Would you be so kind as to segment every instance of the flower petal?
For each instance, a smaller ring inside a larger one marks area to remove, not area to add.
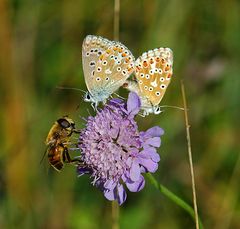
[[[147,148],[143,148],[145,149],[139,153],[139,156],[143,158],[146,158],[151,159],[155,162],[159,162],[160,160],[160,156],[157,152],[157,150],[153,147],[145,147]]]
[[[145,180],[143,176],[141,175],[139,180],[135,182],[127,182],[126,185],[128,189],[132,192],[137,192],[143,189],[145,185]]]
[[[145,134],[150,136],[153,137],[159,137],[164,134],[164,130],[158,126],[155,126],[151,128],[146,131]]]
[[[134,159],[130,169],[130,179],[133,181],[138,181],[140,177],[140,167],[138,162],[135,158],[135,161]]]
[[[123,186],[124,185],[119,185],[116,187],[117,191],[117,198],[116,198],[119,204],[120,205],[126,201],[127,195],[125,190]]]
[[[150,159],[140,159],[140,164],[146,168],[148,172],[152,172],[152,173],[156,172],[156,171],[158,167],[158,163],[155,162]]]
[[[85,174],[91,174],[92,173],[92,169],[85,167],[78,166],[77,168],[77,172],[79,176],[81,176]]]
[[[115,200],[114,190],[106,190],[108,189],[104,190],[104,195],[107,199],[111,201]]]
[[[129,114],[135,115],[139,112],[141,105],[140,99],[138,95],[134,92],[130,92],[128,97],[127,104],[127,109]]]
[[[107,180],[104,184],[104,188],[109,190],[113,190],[116,186],[117,185],[116,182],[115,182],[112,180]]]
[[[156,147],[160,147],[161,143],[161,141],[160,137],[154,137],[147,139],[144,143],[144,145],[150,145]]]

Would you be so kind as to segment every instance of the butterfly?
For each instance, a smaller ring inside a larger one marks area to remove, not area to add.
[[[128,89],[128,90],[136,92],[140,98],[141,102],[141,108],[143,111],[143,117],[151,113],[158,114],[161,112],[159,104],[161,101],[171,80],[173,72],[173,54],[171,49],[167,48],[158,48],[144,53],[136,60],[135,65],[135,80],[128,80],[124,83],[123,87]]]
[[[82,51],[82,57],[84,77],[88,91],[85,95],[84,98],[85,101],[92,102],[92,106],[96,108],[100,101],[101,102],[105,103],[108,98],[125,83],[126,79],[133,73],[134,69],[134,57],[127,47],[119,42],[115,41],[111,41],[105,38],[99,36],[89,35],[83,40]]]

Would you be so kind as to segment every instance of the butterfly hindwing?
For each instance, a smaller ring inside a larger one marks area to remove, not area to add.
[[[142,54],[136,61],[135,64],[135,73],[136,77],[139,87],[141,95],[139,96],[146,98],[154,106],[158,105],[162,99],[171,80],[173,70],[172,72],[173,57],[171,49],[167,48],[160,48],[152,50]]]
[[[89,35],[85,39],[83,43],[83,67],[86,85],[92,97],[93,102],[97,103],[105,100],[121,86],[126,80],[134,70],[134,58],[130,51],[122,44],[119,42],[114,41],[110,41],[104,38]]]
[[[97,62],[95,70],[94,78],[96,86],[96,90],[98,88],[106,90],[111,94],[119,88],[126,80],[134,70],[134,58],[130,51],[123,45],[119,42],[113,42],[100,56],[98,61]]]

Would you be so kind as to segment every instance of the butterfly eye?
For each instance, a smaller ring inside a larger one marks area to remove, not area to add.
[[[155,73],[158,73],[158,69],[156,67],[155,69]]]
[[[102,68],[100,67],[98,67],[97,70],[97,72],[101,72]]]
[[[160,92],[158,91],[154,94],[156,94],[156,96],[160,96]]]
[[[149,73],[151,74],[149,75],[153,75],[154,74],[154,70],[152,68]]]
[[[145,85],[144,88],[146,91],[148,88],[148,86]]]
[[[117,61],[117,64],[120,65],[121,63],[121,61]]]
[[[160,85],[161,89],[165,89],[166,85],[164,84],[162,84]]]
[[[102,53],[100,50],[98,53],[99,57]]]
[[[145,77],[147,78],[145,79],[150,79],[150,75],[148,74],[147,73]]]
[[[87,94],[86,97],[89,101],[91,99],[90,94]]]
[[[161,75],[162,73],[162,69],[160,67],[158,70]]]
[[[89,51],[92,53],[95,51],[92,49]]]
[[[142,84],[143,83],[142,80],[137,81],[140,83],[138,84]]]
[[[149,87],[149,91],[153,91],[153,87]]]
[[[114,55],[111,55],[110,58],[113,59],[114,59]]]
[[[106,77],[105,80],[108,81],[109,81],[109,77]]]
[[[160,107],[157,107],[155,111],[155,114],[159,114],[160,112]]]
[[[90,54],[88,51],[86,54],[87,58]]]
[[[142,78],[144,78],[144,73],[141,73],[140,76]]]

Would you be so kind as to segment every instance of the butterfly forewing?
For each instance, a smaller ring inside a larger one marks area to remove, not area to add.
[[[83,42],[82,49],[82,58],[84,75],[85,81],[90,94],[93,89],[94,85],[93,86],[94,80],[94,74],[96,65],[99,60],[100,55],[102,55],[107,48],[112,45],[112,42],[104,38],[97,36],[92,35],[88,35],[84,40]]]
[[[94,83],[96,86],[96,88],[103,88],[109,92],[109,94],[111,94],[119,88],[126,80],[134,70],[134,58],[130,51],[122,44],[119,42],[112,42],[112,43],[100,56],[98,61],[97,62],[94,75]]]
[[[135,64],[135,72],[139,87],[141,92],[141,96],[147,98],[153,106],[158,105],[163,97],[168,86],[171,80],[173,70],[172,72],[173,57],[171,49],[167,48],[160,48],[152,50],[142,54],[136,61]]]

